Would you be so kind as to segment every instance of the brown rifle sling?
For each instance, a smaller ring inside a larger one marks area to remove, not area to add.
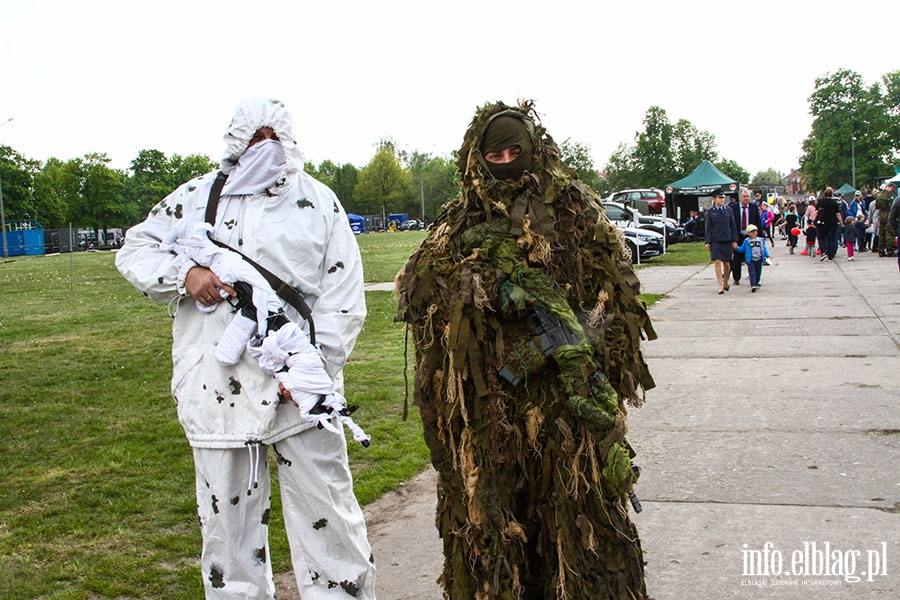
[[[314,322],[311,315],[311,310],[300,291],[290,285],[261,265],[237,250],[213,238],[211,233],[209,238],[215,245],[233,252],[239,255],[262,275],[280,298],[296,309],[302,318],[308,322],[310,343],[315,346],[316,342]],[[219,172],[212,186],[206,209],[205,220],[214,227],[218,204],[227,176],[224,172]]]

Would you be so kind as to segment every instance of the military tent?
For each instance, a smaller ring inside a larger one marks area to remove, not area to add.
[[[683,221],[687,219],[689,210],[698,210],[700,197],[708,197],[714,191],[720,188],[724,190],[727,195],[732,196],[736,195],[739,187],[738,183],[723,173],[708,160],[705,160],[686,177],[665,186],[667,212]]]
[[[845,183],[839,188],[834,191],[835,195],[839,195],[843,196],[847,195],[851,198],[857,190],[854,187],[847,183]]]

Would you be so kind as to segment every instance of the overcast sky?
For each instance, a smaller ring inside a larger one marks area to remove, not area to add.
[[[452,2],[303,0],[104,2],[96,0],[0,0],[0,123],[0,142],[31,159],[69,158],[105,151],[116,168],[127,168],[140,149],[156,148],[168,154],[204,153],[218,160],[224,148],[222,134],[239,99],[250,95],[281,98],[294,115],[298,140],[308,160],[366,165],[380,138],[391,137],[401,148],[448,156],[459,144],[477,106],[495,100],[534,99],[548,131],[558,142],[568,138],[589,145],[596,166],[601,169],[620,143],[631,144],[649,106],[662,106],[673,124],[683,118],[716,136],[718,151],[753,173],[772,167],[784,173],[799,165],[800,145],[809,132],[808,100],[817,78],[842,68],[856,70],[869,85],[900,66],[897,33],[878,29],[892,11],[893,2],[865,0],[836,4],[817,1],[685,2],[564,0],[505,2],[458,0]]]

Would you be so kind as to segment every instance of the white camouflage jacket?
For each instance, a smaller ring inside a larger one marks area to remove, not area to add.
[[[288,165],[277,185],[266,192],[250,196],[222,196],[217,212],[214,237],[243,253],[301,291],[311,308],[316,331],[316,341],[326,361],[326,369],[341,390],[340,370],[348,359],[366,314],[360,253],[343,208],[332,191],[298,168],[292,133],[282,121],[288,116],[271,114],[271,107],[262,106],[262,115],[250,113],[242,123],[240,107],[225,139],[238,149],[238,156],[258,126],[274,126],[288,157]],[[204,448],[241,447],[249,443],[272,443],[310,427],[293,404],[279,401],[277,382],[245,352],[238,364],[228,368],[214,358],[216,345],[234,313],[226,302],[210,313],[201,313],[192,299],[188,301],[177,301],[173,327],[173,365],[172,392],[177,405],[179,419],[192,446]],[[165,303],[183,299],[185,274],[196,265],[185,257],[162,251],[157,247],[179,219],[192,216],[202,223],[215,172],[185,183],[156,206],[144,222],[130,229],[115,264],[128,281],[154,301]],[[305,323],[289,305],[286,310],[294,322]],[[225,156],[223,170],[234,167]]]

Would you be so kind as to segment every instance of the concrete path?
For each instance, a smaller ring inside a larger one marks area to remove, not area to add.
[[[648,592],[657,600],[720,600],[724,598],[839,599],[900,598],[900,278],[896,260],[865,253],[849,263],[843,250],[833,263],[787,253],[782,241],[774,250],[775,265],[763,268],[762,289],[752,294],[747,281],[718,296],[712,267],[647,267],[638,271],[645,292],[667,294],[650,310],[659,339],[643,346],[658,387],[648,393],[644,407],[629,411],[630,439],[643,472],[637,490],[645,510],[635,517],[645,552]],[[430,469],[365,508],[377,566],[379,600],[439,600],[443,597],[435,582],[442,565],[441,545],[434,526],[435,476]]]
[[[764,267],[761,290],[751,294],[747,279],[718,296],[711,265],[673,289],[650,310],[660,339],[644,345],[658,388],[649,392],[644,408],[630,412],[630,438],[643,468],[639,489],[646,510],[635,518],[646,550],[648,591],[658,599],[782,598],[900,598],[900,279],[896,259],[880,258],[868,252],[849,263],[843,250],[833,262],[788,253],[780,243],[774,250],[775,266]],[[821,565],[827,547],[829,556],[830,576]],[[768,563],[768,573],[757,564]]]

